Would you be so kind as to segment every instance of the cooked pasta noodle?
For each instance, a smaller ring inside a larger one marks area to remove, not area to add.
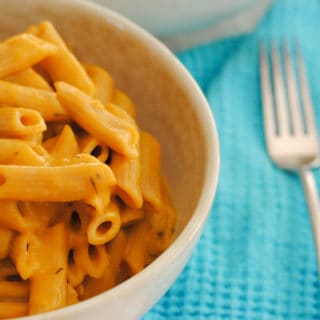
[[[90,154],[94,156],[99,160],[102,162],[106,162],[108,160],[109,156],[109,149],[105,144],[101,143],[98,142],[98,140],[89,135],[85,135],[87,136],[81,137],[78,140],[81,152],[84,153]]]
[[[89,223],[87,228],[87,232],[88,242],[95,245],[107,243],[113,239],[119,231],[121,226],[121,221],[118,206],[113,200],[108,207],[102,212],[98,212],[93,215]]]
[[[117,181],[117,185],[115,191],[116,193],[123,201],[126,204],[130,207],[137,208],[141,208],[143,203],[142,191],[141,186],[141,161],[140,157],[133,159],[123,156],[117,153],[113,153],[111,161],[110,166],[114,173]]]
[[[99,100],[105,105],[108,102],[110,102],[113,95],[114,87],[114,82],[112,78],[108,72],[100,67],[95,65],[85,65],[85,69],[93,82],[95,86],[95,97]]]
[[[0,251],[0,260],[7,258],[10,252],[11,247],[11,243],[13,239],[15,234],[14,233],[12,230],[4,228],[0,228],[0,244],[1,242]]]
[[[136,110],[135,106],[128,96],[126,95],[125,94],[125,93],[118,89],[115,89],[113,93],[113,95],[110,101],[124,110],[134,118],[136,117]]]
[[[26,141],[18,139],[0,139],[0,150],[1,148],[0,157],[0,164],[5,165],[3,164],[22,165],[44,165],[46,162],[46,153],[43,152],[39,146],[34,146],[30,141]]]
[[[0,138],[24,138],[33,136],[43,132],[46,128],[45,122],[38,111],[32,110],[24,108],[2,107],[0,110]]]
[[[78,89],[64,82],[59,82],[55,84],[59,101],[65,109],[76,122],[96,138],[107,144],[112,149],[131,158],[134,158],[138,156],[139,133],[136,124],[126,116],[122,118],[119,114],[115,115],[114,113],[108,111],[99,101],[94,99],[82,92]]]
[[[140,130],[136,121],[136,107],[129,97],[121,91],[108,71],[97,65],[81,63],[52,24],[46,20],[36,26],[32,26],[22,33],[0,42],[0,287],[0,319],[36,314],[57,309],[91,297],[113,287],[144,268],[170,244],[176,220],[176,213],[160,168],[161,146],[151,134]]]
[[[29,87],[14,83],[8,81],[0,80],[0,105],[6,105],[14,107],[28,108],[33,109],[39,111],[45,120],[50,121],[55,121],[62,120],[68,118],[66,113],[59,102],[56,96],[56,93],[46,90]]]
[[[77,87],[89,95],[93,95],[95,91],[95,88],[93,83],[78,60],[68,48],[64,41],[55,28],[49,21],[45,21],[39,24],[37,33],[38,37],[52,44],[58,48],[57,53],[54,55],[49,56],[45,59],[41,61],[41,65],[48,73],[50,77],[53,81],[64,81],[73,85]]]
[[[53,91],[52,87],[49,84],[40,74],[31,68],[27,69],[13,74],[5,78],[5,80],[11,82],[25,86],[44,90]]]
[[[30,34],[21,34],[12,37],[1,43],[0,44],[0,78],[4,78],[17,72],[22,71],[41,61],[46,57],[57,53],[57,47],[49,42],[41,40],[41,39]]]
[[[141,158],[141,184],[142,194],[145,202],[149,204],[154,208],[159,209],[161,204],[161,194],[160,171],[160,145],[152,135],[146,132],[140,132]]]

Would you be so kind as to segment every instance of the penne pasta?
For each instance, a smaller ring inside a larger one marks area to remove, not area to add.
[[[107,251],[109,255],[110,265],[114,275],[116,276],[120,273],[121,269],[121,263],[124,257],[124,253],[126,248],[127,238],[127,237],[123,229],[120,229],[120,230],[114,239],[110,242],[106,244]]]
[[[88,241],[90,244],[97,245],[106,243],[112,240],[120,230],[121,223],[119,211],[117,204],[113,201],[111,201],[109,206],[105,210],[104,212],[94,214],[88,224],[87,233]]]
[[[23,138],[35,136],[42,133],[46,128],[46,124],[38,111],[22,108],[2,107],[0,110],[0,138]]]
[[[23,86],[35,88],[44,90],[53,91],[52,87],[49,84],[40,74],[31,68],[28,68],[28,69],[15,73],[5,78],[4,80],[18,84]]]
[[[145,217],[145,210],[142,208],[133,208],[125,206],[121,206],[120,209],[120,213],[121,225],[122,227],[126,227],[135,223],[141,220]]]
[[[104,107],[105,109],[116,117],[118,117],[128,121],[134,124],[135,122],[134,118],[125,110],[117,105],[109,102],[104,105]]]
[[[90,203],[97,195],[101,191],[109,190],[115,184],[115,179],[112,172],[107,165],[96,163],[83,163],[74,165],[53,167],[45,166],[26,166],[0,165],[0,199],[7,199],[27,201],[61,201],[63,202],[84,200]]]
[[[43,165],[46,163],[47,159],[46,155],[37,147],[32,145],[32,144],[22,140],[16,139],[0,139],[0,164],[25,165]]]
[[[42,40],[30,34],[23,33],[10,38],[0,44],[0,79],[8,76],[17,72],[22,71],[30,67],[44,59],[44,58],[54,54],[57,52],[57,47],[49,42]]]
[[[25,108],[32,109],[38,111],[46,121],[57,121],[66,119],[67,117],[66,113],[58,101],[55,93],[45,90],[27,87],[6,81],[0,80],[0,105],[6,105],[14,107]]]
[[[155,139],[152,135],[146,132],[141,132],[140,135],[141,159],[141,187],[144,200],[154,208],[160,208],[161,200],[161,193],[160,170],[160,152],[161,152],[159,143]]]
[[[135,118],[136,116],[136,110],[135,106],[128,96],[125,93],[118,89],[116,89],[113,91],[113,95],[110,102],[118,106],[127,112],[131,117]]]
[[[80,205],[75,204],[71,204],[64,212],[63,219],[68,230],[67,235],[67,240],[68,248],[71,249],[83,244],[83,243],[87,242],[87,232],[88,222],[90,218],[88,214],[87,209]]]
[[[87,74],[82,66],[72,53],[67,47],[64,41],[55,28],[50,22],[46,21],[39,24],[37,35],[42,39],[56,46],[58,50],[56,54],[48,57],[41,62],[41,67],[45,69],[48,73],[50,77],[53,81],[64,81],[78,88],[87,94],[93,96],[95,92],[95,88],[93,83]]]
[[[0,200],[0,205],[2,212],[0,216],[0,225],[7,229],[22,232],[26,230],[28,226],[21,212],[18,207],[17,201],[7,200]]]
[[[74,254],[74,249],[71,249],[70,251],[69,249],[68,260],[67,277],[68,283],[74,287],[78,287],[82,283],[85,278],[86,274],[85,272],[79,264],[75,261]]]
[[[147,223],[143,220],[143,221],[137,223],[130,227],[127,231],[127,237],[126,246],[123,259],[126,263],[129,269],[131,274],[135,274],[142,270],[146,263],[146,249],[147,243],[146,239],[148,235],[148,227]]]
[[[12,281],[0,280],[0,300],[4,298],[9,299],[27,299],[29,295],[29,285],[27,281]]]
[[[20,211],[29,230],[37,234],[40,232],[42,232],[51,225],[55,224],[60,218],[61,213],[65,210],[64,208],[65,204],[60,202],[38,202],[40,201],[30,202],[20,201],[18,204],[19,211]]]
[[[122,200],[127,206],[134,208],[141,208],[143,203],[142,191],[141,186],[141,168],[140,157],[133,159],[129,158],[117,153],[113,153],[111,161],[110,166],[116,178],[117,182],[115,192]]]
[[[109,148],[105,145],[100,143],[94,138],[88,135],[85,136],[78,139],[78,140],[80,147],[81,153],[83,153],[90,154],[94,156],[99,160],[104,163],[108,160],[109,156]]]
[[[134,158],[138,156],[139,133],[135,124],[135,123],[127,118],[118,117],[107,111],[99,101],[93,99],[76,88],[66,83],[60,82],[55,84],[59,101],[74,120],[97,139],[103,142],[116,151],[129,157]]]
[[[63,158],[73,157],[80,152],[76,137],[71,128],[69,125],[65,125],[60,134],[55,139],[53,144],[50,148],[51,150],[50,155],[56,159]]]
[[[77,291],[74,288],[70,283],[67,283],[66,301],[66,304],[69,305],[77,303],[79,300]]]
[[[110,102],[113,95],[114,87],[114,82],[112,78],[107,71],[98,66],[94,65],[84,65],[85,69],[95,86],[95,98],[97,99],[104,105],[108,102]]]
[[[81,294],[81,299],[87,299],[100,293],[108,289],[113,287],[116,283],[116,279],[111,267],[109,257],[107,256],[106,262],[106,266],[103,274],[98,278],[88,277],[84,280],[83,285],[83,291]]]
[[[6,319],[11,318],[24,316],[28,314],[29,307],[27,302],[4,301],[0,301],[0,318],[2,319]]]
[[[97,246],[89,244],[82,244],[82,245],[74,248],[74,257],[75,263],[85,274],[95,278],[100,278],[103,274],[107,266],[108,261],[108,257],[104,246]]]
[[[172,241],[174,233],[174,229],[176,222],[176,214],[169,192],[169,188],[166,181],[162,176],[161,181],[161,185],[162,201],[160,210],[155,210],[148,207],[146,210],[146,214],[147,220],[149,224],[149,239],[147,249],[149,256],[152,259],[166,249]]]
[[[41,237],[41,243],[38,254],[40,267],[32,276],[30,280],[30,287],[29,310],[30,314],[35,314],[56,309],[67,305],[67,257],[66,234],[66,230],[64,224],[56,224],[45,231]],[[47,250],[48,246],[52,247],[52,251]]]
[[[38,256],[38,252],[40,247],[40,242],[38,238],[33,233],[29,232],[24,232],[26,233],[22,233],[16,237],[13,243],[11,253],[11,257],[14,263],[21,278],[25,280],[30,278],[40,267]]]
[[[8,257],[10,253],[11,247],[12,242],[15,235],[15,234],[12,230],[4,228],[0,228],[0,245],[1,243],[0,250],[0,260],[4,259]]]

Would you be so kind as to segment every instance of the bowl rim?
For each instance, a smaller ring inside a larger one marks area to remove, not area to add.
[[[203,184],[203,188],[193,214],[181,232],[169,247],[153,262],[137,274],[118,285],[108,290],[93,297],[70,306],[36,315],[31,315],[18,318],[19,319],[30,319],[34,320],[47,319],[55,319],[59,317],[69,315],[75,311],[80,312],[94,307],[114,295],[119,296],[124,291],[136,290],[137,287],[141,287],[143,283],[148,282],[156,275],[158,274],[158,270],[164,270],[169,261],[173,261],[185,251],[190,241],[197,241],[201,233],[203,227],[209,215],[216,193],[220,171],[220,146],[216,124],[208,103],[201,89],[188,71],[173,53],[159,40],[150,33],[138,25],[134,22],[113,10],[96,3],[84,0],[68,0],[68,5],[81,6],[91,14],[98,16],[110,23],[119,28],[126,28],[136,38],[144,43],[148,43],[159,52],[160,59],[171,66],[173,74],[179,74],[181,84],[193,93],[194,105],[201,105],[201,111],[196,113],[198,119],[202,126],[203,134],[205,138],[206,158],[206,167],[205,178]],[[55,7],[62,3],[66,4],[66,0],[55,0]]]

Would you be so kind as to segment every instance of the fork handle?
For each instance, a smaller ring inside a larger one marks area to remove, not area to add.
[[[318,272],[320,276],[320,210],[319,195],[317,190],[317,186],[315,181],[313,173],[308,169],[301,169],[299,172],[302,181],[307,203],[309,210],[315,244],[316,251],[317,255],[318,267]]]

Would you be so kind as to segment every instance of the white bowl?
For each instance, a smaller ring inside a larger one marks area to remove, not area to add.
[[[219,144],[215,123],[206,100],[198,86],[185,69],[168,49],[144,30],[117,14],[92,3],[79,0],[57,1],[25,0],[22,5],[20,0],[0,0],[0,38],[3,39],[45,19],[50,19],[74,49],[77,55],[87,62],[94,62],[103,66],[109,70],[119,87],[129,94],[137,105],[138,121],[143,128],[153,133],[159,140],[162,146],[163,168],[173,192],[173,198],[179,215],[176,238],[172,245],[158,258],[140,273],[114,288],[89,300],[44,315],[32,316],[27,319],[101,319],[136,319],[150,309],[172,284],[186,263],[198,239],[211,207],[217,186],[219,167]]]
[[[173,50],[179,50],[222,37],[232,36],[247,32],[253,29],[260,18],[272,2],[272,0],[184,0],[180,1],[164,0],[159,1],[153,0],[90,0],[104,5],[128,17],[158,37],[164,42]]]

